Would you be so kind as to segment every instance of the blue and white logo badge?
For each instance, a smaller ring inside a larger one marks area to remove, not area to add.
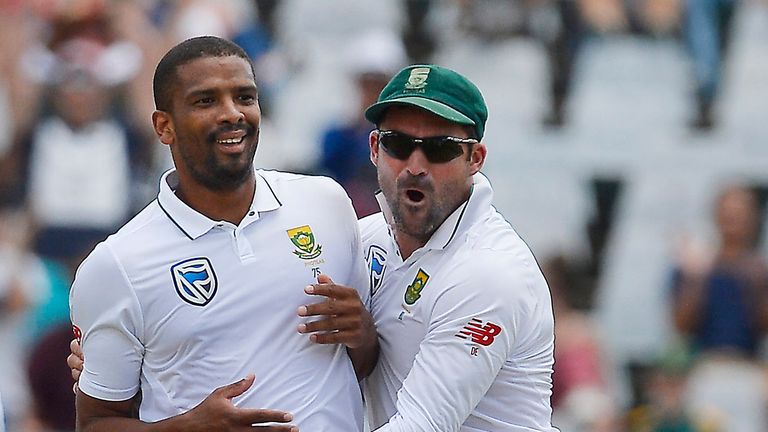
[[[370,245],[366,259],[369,267],[369,277],[370,279],[369,284],[371,291],[371,296],[373,296],[378,290],[382,282],[386,268],[387,254],[385,250],[379,246],[375,245]]]
[[[204,306],[210,302],[214,296],[217,290],[217,279],[210,261],[204,257],[199,257],[186,260],[173,265],[171,270],[176,290],[182,299],[191,304],[197,306]]]

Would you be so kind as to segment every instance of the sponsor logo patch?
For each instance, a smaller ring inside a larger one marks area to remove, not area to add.
[[[484,346],[490,346],[494,341],[496,336],[498,336],[502,331],[501,327],[489,321],[485,322],[476,318],[472,318],[469,323],[462,328],[455,336],[464,339],[471,339],[471,342]]]
[[[382,247],[375,245],[370,245],[366,258],[369,268],[369,273],[371,296],[375,294],[381,286],[386,268],[387,257],[387,253]]]
[[[314,235],[310,226],[308,225],[293,228],[286,231],[292,243],[297,249],[292,252],[301,259],[308,260],[313,259],[319,256],[322,252],[322,245],[316,242]]]
[[[171,268],[172,275],[176,291],[183,300],[195,306],[205,306],[212,300],[217,290],[217,278],[210,262],[206,257],[197,257],[174,264]]]

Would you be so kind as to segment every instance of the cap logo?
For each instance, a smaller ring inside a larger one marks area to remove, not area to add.
[[[430,72],[430,68],[423,67],[421,68],[416,68],[412,69],[409,76],[404,88],[408,90],[419,90],[425,88],[427,83],[427,79]]]

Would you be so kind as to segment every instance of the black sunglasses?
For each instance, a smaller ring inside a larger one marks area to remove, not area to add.
[[[476,145],[479,141],[475,139],[454,137],[450,136],[439,136],[420,138],[415,137],[399,132],[387,130],[378,130],[378,142],[387,154],[399,160],[407,160],[417,147],[421,148],[427,160],[431,163],[446,163],[462,155],[464,151],[461,144]]]

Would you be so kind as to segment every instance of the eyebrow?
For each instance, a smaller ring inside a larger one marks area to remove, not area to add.
[[[186,94],[184,98],[191,99],[198,97],[214,95],[219,91],[213,88],[203,88],[199,89],[193,90]],[[235,93],[254,92],[258,94],[258,87],[254,84],[252,85],[239,86],[234,88]]]

